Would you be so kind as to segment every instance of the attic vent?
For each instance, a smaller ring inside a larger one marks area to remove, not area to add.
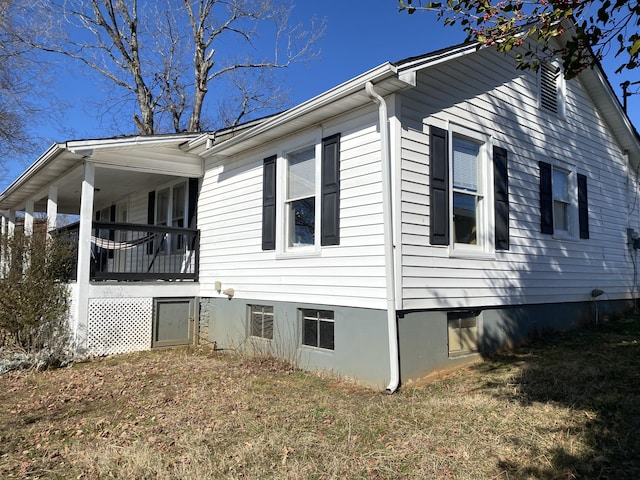
[[[542,63],[540,70],[540,105],[546,110],[555,113],[559,113],[558,97],[559,89],[560,68],[556,65],[552,63]]]

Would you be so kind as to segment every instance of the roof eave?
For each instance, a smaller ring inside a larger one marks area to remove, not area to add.
[[[397,68],[392,64],[387,62],[352,79],[299,105],[272,117],[259,124],[217,144],[213,145],[200,155],[206,158],[216,155],[231,155],[250,148],[258,144],[257,138],[263,136],[266,132],[273,131],[296,120],[302,120],[308,118],[310,113],[315,112],[355,93],[364,90],[364,86],[367,82],[378,83],[386,79],[397,77]],[[309,127],[318,121],[316,120],[308,120]],[[404,86],[410,85],[405,82]],[[296,128],[301,127],[297,124]]]

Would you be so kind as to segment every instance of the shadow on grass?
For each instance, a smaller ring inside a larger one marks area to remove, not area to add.
[[[517,401],[523,404],[549,403],[570,408],[578,415],[587,415],[586,429],[583,434],[592,452],[584,457],[576,457],[560,447],[546,453],[550,465],[549,469],[503,461],[500,465],[501,469],[509,473],[509,478],[570,478],[633,479],[640,478],[640,316],[605,323],[596,328],[559,334],[552,339],[538,342],[509,354],[495,356],[489,361],[476,367],[481,372],[517,366],[517,374],[510,379],[510,389],[496,389],[496,394],[510,401]]]

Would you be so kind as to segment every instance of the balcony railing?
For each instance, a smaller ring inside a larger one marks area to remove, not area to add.
[[[198,280],[199,252],[199,231],[194,229],[149,225],[108,222],[93,222],[91,236],[90,280],[95,281],[109,280],[130,281],[159,280]],[[79,222],[56,230],[59,238],[75,246],[75,253],[69,269],[74,277],[77,270],[77,253]]]

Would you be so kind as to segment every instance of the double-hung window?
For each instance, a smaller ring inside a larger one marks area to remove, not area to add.
[[[483,182],[479,175],[479,165],[481,161],[480,152],[481,145],[468,139],[454,135],[452,141],[452,154],[453,226],[454,243],[472,245],[477,245],[481,243],[482,234],[485,227],[483,208]]]
[[[429,170],[430,190],[430,245],[448,246],[452,254],[484,255],[495,250],[509,250],[509,206],[507,150],[496,145],[490,150],[489,138],[479,133],[458,126],[449,131],[430,126]]]
[[[540,175],[540,208],[541,232],[545,234],[553,234],[560,237],[589,239],[589,223],[587,185],[587,176],[575,172],[574,168],[564,164],[560,165],[539,161]]]
[[[558,168],[553,168],[552,183],[553,205],[554,230],[568,234],[572,231],[570,227],[571,221],[570,211],[571,203],[571,197],[569,191],[569,172]]]
[[[286,197],[285,201],[286,209],[286,234],[288,247],[310,247],[315,245],[316,217],[316,165],[315,146],[312,146],[286,155]]]
[[[286,149],[263,160],[262,232],[262,250],[277,250],[281,253],[318,253],[320,247],[340,245],[340,133],[323,138],[320,144],[318,135],[314,141],[309,138],[309,143],[301,148]]]

